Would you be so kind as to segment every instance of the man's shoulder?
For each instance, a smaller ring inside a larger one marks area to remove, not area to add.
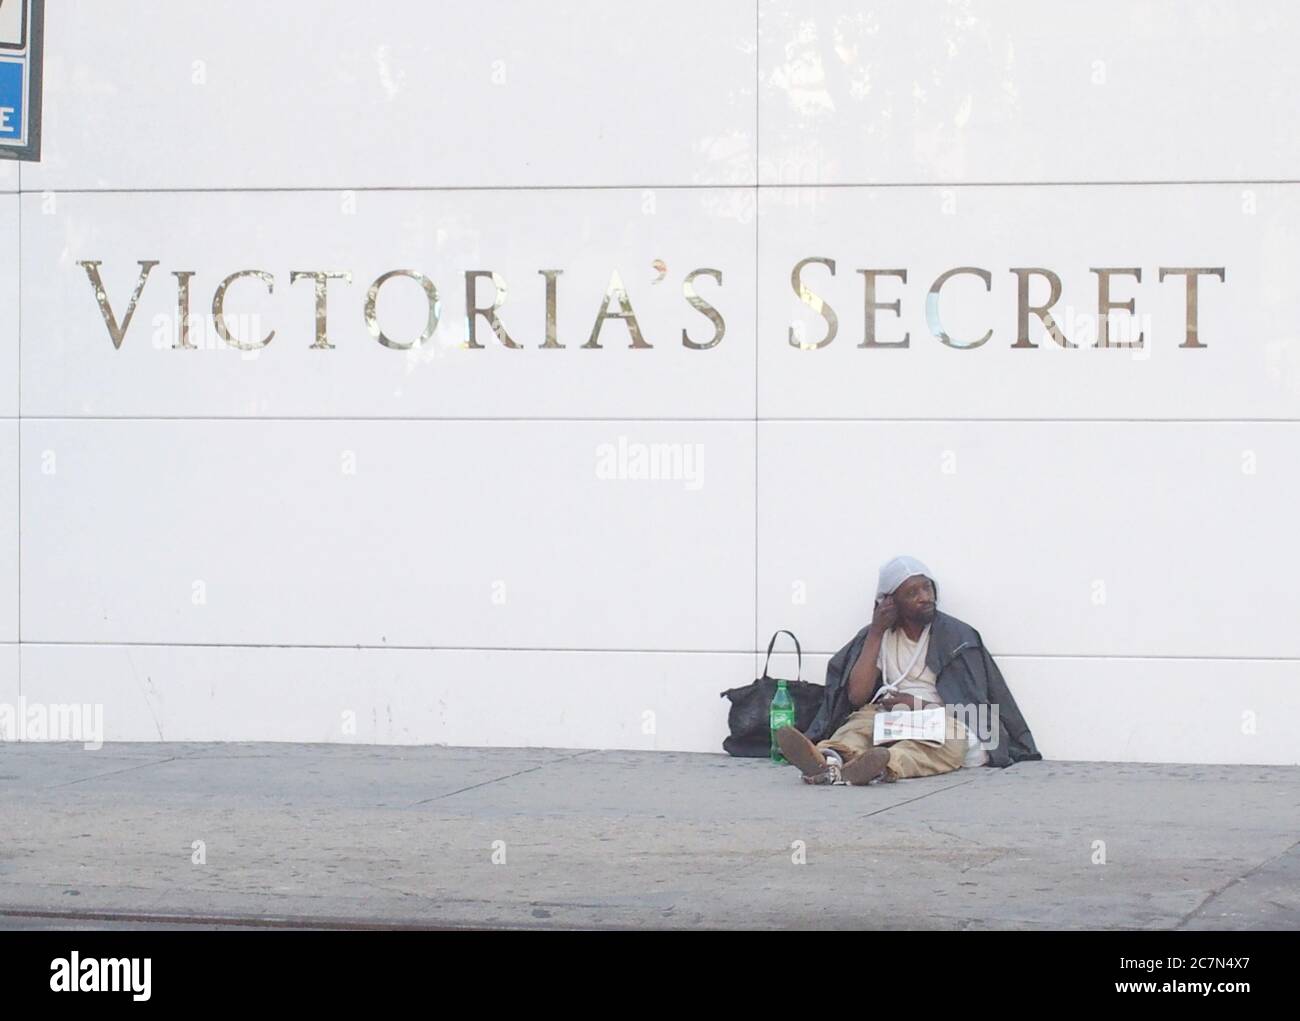
[[[932,633],[944,646],[955,648],[959,645],[967,643],[982,645],[982,640],[978,631],[968,623],[941,611],[936,611],[935,619],[932,625]]]

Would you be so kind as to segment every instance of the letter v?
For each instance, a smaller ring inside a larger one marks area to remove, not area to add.
[[[84,268],[95,292],[97,302],[115,349],[120,349],[126,331],[129,327],[144,286],[152,269],[159,264],[159,260],[140,260],[141,273],[120,327],[109,303],[99,270],[102,262],[98,260],[78,260],[78,264]]]

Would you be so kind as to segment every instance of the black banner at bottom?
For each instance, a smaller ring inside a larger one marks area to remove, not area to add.
[[[638,989],[637,1002],[675,995],[678,1011],[712,1005],[714,996],[735,1010],[740,976],[748,974],[746,1001],[761,989],[807,998],[820,980],[856,976],[880,988],[880,1006],[941,1007],[947,995],[966,1010],[997,1009],[998,1001],[1081,1005],[1127,998],[1172,997],[1180,1009],[1197,1000],[1228,1007],[1227,997],[1285,994],[1289,989],[1290,932],[878,932],[798,931],[764,939],[760,933],[632,932],[273,930],[256,927],[219,931],[173,928],[102,931],[15,931],[0,933],[0,951],[7,1004],[106,1006],[110,1001],[140,1007],[279,1005],[339,1009],[354,1005],[373,1009],[383,993],[439,988],[452,995],[485,971],[502,975],[490,986],[494,1008],[509,1004],[512,992],[535,1001],[545,987],[564,997],[596,988]],[[654,993],[655,976],[667,985]]]

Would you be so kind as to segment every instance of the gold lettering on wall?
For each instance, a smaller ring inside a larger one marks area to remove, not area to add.
[[[438,324],[440,313],[437,291],[436,287],[429,278],[413,270],[399,269],[385,273],[375,280],[368,290],[364,313],[369,333],[381,344],[394,350],[409,350],[417,344],[423,345],[433,336]],[[418,339],[404,344],[393,340],[383,333],[379,326],[377,318],[377,306],[379,291],[383,284],[395,277],[407,277],[417,281],[425,291],[428,308],[427,327]]]
[[[1012,348],[1037,348],[1029,339],[1029,317],[1031,313],[1039,317],[1050,337],[1062,348],[1074,348],[1078,346],[1068,340],[1058,326],[1049,311],[1061,297],[1062,289],[1060,277],[1054,271],[1037,267],[1011,268],[1018,278],[1018,290],[1017,339]],[[1029,292],[1030,286],[1029,279],[1032,274],[1044,277],[1049,281],[1050,293],[1046,303],[1036,306],[1030,305]]]
[[[943,329],[939,313],[939,300],[942,287],[952,277],[958,275],[974,275],[983,280],[987,293],[992,291],[992,276],[990,272],[976,267],[956,267],[941,274],[933,283],[927,297],[927,320],[932,334],[947,346],[959,349],[972,349],[980,347],[992,337],[993,333],[991,328],[978,340],[966,343],[953,340]]]
[[[808,342],[797,336],[794,326],[788,328],[788,344],[802,350],[816,350],[824,347],[834,340],[838,332],[838,317],[833,308],[823,299],[804,284],[801,275],[804,267],[814,263],[827,266],[833,278],[836,271],[835,260],[823,257],[807,257],[796,263],[791,272],[791,285],[797,297],[825,319],[827,323],[827,331],[822,340],[814,343]]]
[[[709,268],[701,268],[690,271],[683,284],[683,293],[688,303],[712,322],[714,326],[714,337],[706,343],[698,343],[691,340],[686,329],[682,329],[682,342],[685,347],[697,350],[712,348],[722,341],[725,331],[725,323],[719,312],[710,304],[698,296],[694,286],[694,280],[700,276],[710,276],[720,287],[724,279],[721,270]]]
[[[613,272],[589,339],[582,347],[586,349],[600,349],[599,335],[604,322],[608,319],[621,319],[627,326],[631,340],[630,349],[648,349],[652,346],[644,340],[637,320],[619,273],[615,270]],[[610,301],[617,299],[621,311],[615,313],[609,311]]]
[[[1124,302],[1113,302],[1110,296],[1110,277],[1114,275],[1127,275],[1135,277],[1137,283],[1141,282],[1141,268],[1093,268],[1089,271],[1098,274],[1098,340],[1094,347],[1101,348],[1143,348],[1144,337],[1140,331],[1135,341],[1111,343],[1109,335],[1109,312],[1116,309],[1126,311],[1131,315],[1135,313],[1135,298]]]
[[[227,327],[224,317],[224,305],[227,291],[234,282],[245,277],[254,277],[266,284],[268,293],[274,294],[274,277],[266,271],[248,269],[232,273],[222,281],[214,294],[212,308],[215,330],[224,341],[239,350],[250,351],[265,348],[271,342],[275,335],[274,329],[259,342],[244,342],[233,336]]]
[[[385,347],[403,352],[429,341],[440,323],[441,303],[433,280],[413,269],[395,269],[380,275],[365,293],[364,319],[368,332]],[[1030,318],[1036,316],[1053,342],[1062,349],[1075,349],[1053,315],[1063,294],[1062,278],[1055,271],[1041,267],[1010,267],[1018,282],[1014,349],[1037,348],[1030,338]],[[1110,319],[1112,311],[1137,316],[1137,298],[1114,299],[1115,276],[1133,277],[1141,294],[1141,268],[1092,267],[1097,280],[1096,348],[1144,348],[1149,316],[1140,323]],[[863,279],[863,349],[910,347],[910,332],[890,341],[880,340],[878,317],[883,310],[902,320],[909,274],[908,269],[856,269]],[[507,301],[506,280],[494,270],[465,271],[466,332],[461,349],[485,350],[476,330],[480,317],[485,319],[504,348],[521,351],[524,347],[511,336],[499,313]],[[421,284],[429,308],[425,328],[416,339],[401,342],[387,335],[378,324],[379,291],[393,277],[406,277]],[[797,300],[826,322],[821,340],[806,340],[799,322],[787,328],[787,344],[797,349],[813,351],[827,347],[838,335],[840,318],[829,302],[810,288],[804,277],[812,263],[828,269],[833,289],[838,265],[833,257],[811,256],[794,263],[789,280]],[[215,331],[228,347],[247,352],[266,348],[277,334],[274,328],[260,339],[254,335],[263,332],[254,315],[251,327],[226,316],[227,291],[242,278],[257,278],[274,297],[276,278],[268,271],[246,268],[224,278],[213,293],[211,306]],[[121,349],[157,260],[138,260],[139,272],[123,314],[119,317],[107,293],[100,260],[76,260],[91,284],[96,306],[115,349]],[[947,348],[964,349],[980,348],[993,338],[996,325],[970,341],[957,340],[944,328],[940,311],[943,289],[955,275],[978,276],[988,294],[995,290],[991,271],[975,266],[957,266],[938,275],[925,294],[924,312],[930,333]],[[708,340],[693,339],[691,326],[679,327],[682,346],[691,351],[717,348],[727,334],[722,311],[699,294],[698,280],[706,276],[721,290],[725,278],[722,269],[701,266],[686,274],[680,291],[687,305],[714,326]],[[608,320],[621,320],[627,328],[631,349],[651,349],[618,270],[613,270],[584,349],[602,349],[601,332]],[[1170,277],[1182,277],[1185,291],[1185,333],[1181,348],[1205,349],[1199,322],[1200,277],[1211,277],[1226,283],[1226,267],[1158,266],[1158,284]],[[290,285],[309,279],[313,283],[314,337],[310,350],[333,350],[336,346],[329,336],[329,282],[352,283],[353,273],[345,270],[290,270]],[[176,282],[176,335],[173,350],[197,350],[190,337],[195,318],[190,309],[199,272],[189,269],[170,271]],[[563,350],[558,337],[558,280],[564,269],[538,269],[545,282],[544,335],[540,349]],[[879,300],[880,279],[893,277],[905,293],[891,301]],[[480,304],[477,287],[482,277],[490,278],[496,290],[491,304]],[[1047,282],[1047,297],[1036,305],[1030,297],[1037,276]],[[667,264],[655,259],[656,284],[665,279]],[[1089,313],[1080,329],[1090,333],[1094,322]],[[1112,326],[1124,336],[1116,339]]]
[[[159,260],[139,260],[141,271],[124,317],[119,325],[110,305],[100,273],[101,260],[79,260],[77,264],[84,268],[93,288],[100,312],[111,337],[115,349],[120,349],[126,332],[129,327],[145,284],[152,269],[159,264]]]
[[[497,315],[497,311],[506,303],[507,289],[504,279],[494,271],[474,270],[465,272],[465,295],[468,336],[464,347],[471,349],[482,349],[476,338],[477,317],[482,316],[486,319],[500,342],[507,348],[518,349],[522,346],[511,339]],[[492,305],[486,308],[478,306],[476,295],[477,280],[484,277],[490,278],[494,284],[496,292]]]
[[[864,339],[858,348],[906,348],[910,346],[910,333],[905,333],[901,341],[883,343],[876,340],[876,312],[881,309],[891,311],[901,319],[901,298],[892,302],[881,303],[876,301],[876,282],[879,276],[889,276],[899,278],[903,284],[907,284],[908,274],[906,269],[879,270],[871,269],[861,269],[856,271],[864,276]]]
[[[557,324],[556,317],[557,295],[557,277],[562,274],[564,270],[554,269],[537,271],[545,277],[545,341],[542,346],[543,349],[561,349],[565,346],[557,342]]]
[[[336,346],[329,342],[327,334],[327,285],[329,280],[342,280],[351,285],[352,275],[347,271],[290,271],[290,285],[304,279],[314,280],[315,324],[315,340],[309,349],[332,349]]]
[[[1184,343],[1178,346],[1186,348],[1203,348],[1207,347],[1198,340],[1198,277],[1204,275],[1216,275],[1221,282],[1226,282],[1225,268],[1159,267],[1158,282],[1163,282],[1167,275],[1181,275],[1186,277],[1186,338]]]
[[[173,349],[197,349],[189,340],[191,320],[190,307],[190,280],[196,275],[196,271],[172,271],[177,280],[177,340],[173,345]]]

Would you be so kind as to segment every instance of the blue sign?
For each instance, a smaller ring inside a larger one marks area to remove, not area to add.
[[[41,76],[44,0],[0,0],[0,159],[39,160],[40,151]]]
[[[23,89],[25,76],[25,68],[20,62],[0,59],[0,140],[21,140],[23,134],[24,116]]]

